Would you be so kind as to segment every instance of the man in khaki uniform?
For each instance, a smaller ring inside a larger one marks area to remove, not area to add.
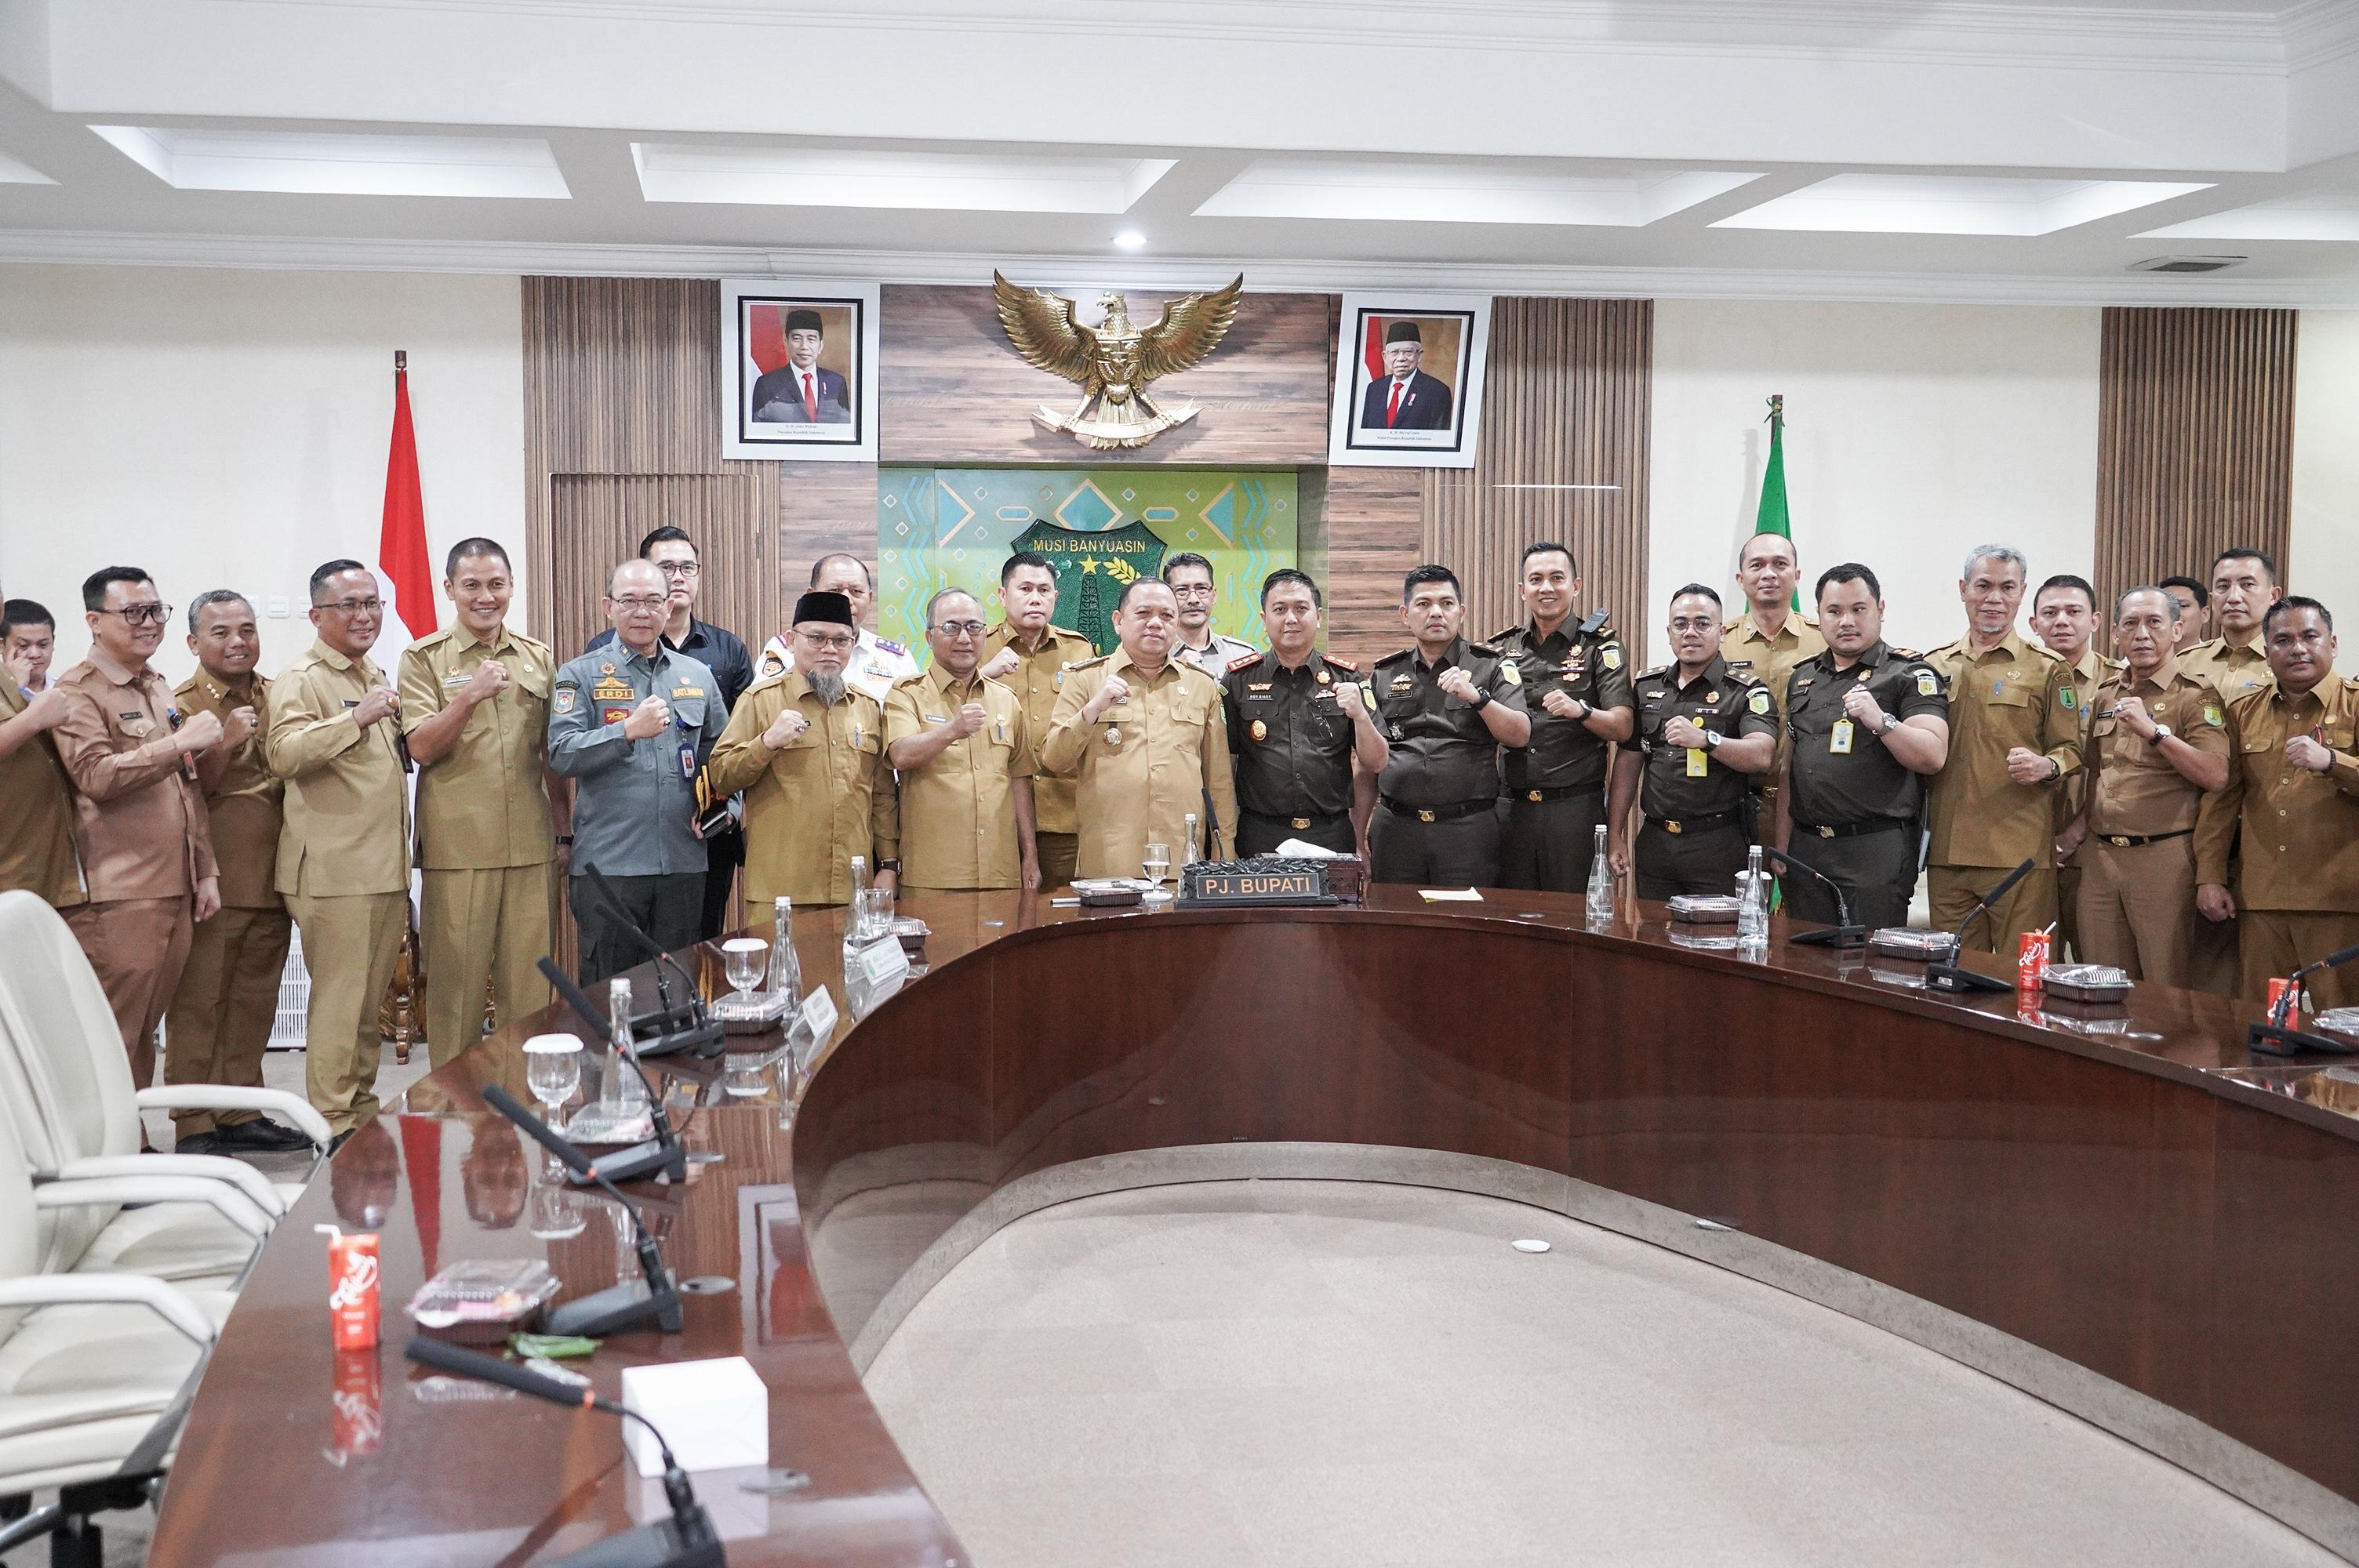
[[[2227,784],[2231,746],[2220,698],[2208,684],[2184,673],[2176,656],[2179,603],[2166,589],[2138,587],[2117,600],[2114,643],[2126,654],[2126,669],[2110,677],[2088,707],[2086,808],[2059,845],[2069,851],[2087,840],[2079,929],[2086,961],[2119,967],[2134,978],[2183,988],[2189,983],[2196,920],[2193,835],[2202,797]]]
[[[2065,574],[2049,578],[2035,592],[2031,620],[2034,633],[2048,650],[2065,661],[2072,669],[2076,693],[2093,693],[2125,667],[2123,662],[2099,654],[2094,645],[2093,587],[2079,576]],[[2069,947],[2074,957],[2085,957],[2078,937],[2078,903],[2084,849],[2065,850],[2063,844],[2086,806],[2087,768],[2070,776],[2054,795],[2060,911],[2057,951],[2060,956]]]
[[[2198,900],[2205,917],[2216,920],[2242,912],[2242,996],[2264,1001],[2268,980],[2359,940],[2359,681],[2337,676],[2332,617],[2316,600],[2294,597],[2277,600],[2265,618],[2265,643],[2273,679],[2228,703],[2230,729],[2237,748],[2226,789],[2206,798],[2197,834]],[[2359,1004],[2359,967],[2313,975],[2306,984],[2318,1009]],[[2227,881],[2231,846],[2241,842],[2241,868],[2233,896]]]
[[[745,792],[745,873],[748,907],[764,908],[783,894],[800,905],[844,904],[853,895],[849,862],[853,855],[868,858],[874,885],[893,888],[897,874],[898,806],[891,767],[886,759],[882,708],[873,697],[848,686],[843,670],[858,643],[850,600],[841,593],[809,590],[799,599],[792,626],[795,669],[755,683],[736,706],[705,767],[706,784],[713,797]]]
[[[424,1016],[432,1063],[439,1067],[480,1040],[487,982],[502,1023],[548,1005],[550,990],[536,964],[550,953],[555,836],[546,737],[556,664],[548,646],[512,630],[504,622],[515,586],[505,548],[488,538],[469,538],[451,547],[443,585],[458,622],[406,648],[400,658],[400,718],[411,762],[418,767],[416,860],[422,870],[419,942],[426,988]]]
[[[282,670],[268,693],[266,752],[271,770],[287,784],[277,880],[299,928],[311,982],[307,1036],[307,1097],[335,1130],[338,1145],[379,1109],[374,1086],[382,1049],[377,1011],[396,967],[408,918],[409,823],[397,691],[367,656],[380,633],[386,607],[374,575],[357,561],[340,559],[323,564],[310,578],[310,620],[320,633],[314,644]]]
[[[884,719],[890,763],[899,772],[902,885],[908,889],[1038,888],[1041,878],[1037,855],[1032,754],[1020,706],[1007,687],[977,675],[985,628],[980,601],[962,589],[946,589],[934,595],[926,608],[931,666],[895,684],[886,699]]]
[[[106,992],[126,1051],[136,1088],[154,1084],[155,1037],[188,957],[193,922],[210,920],[220,907],[217,870],[192,758],[216,747],[224,733],[218,719],[201,713],[181,723],[166,682],[147,663],[163,638],[169,611],[143,570],[112,566],[90,576],[82,588],[93,644],[89,658],[57,679],[69,706],[51,735],[73,790],[74,834],[82,851],[88,899],[65,914]]]
[[[9,600],[0,611],[0,891],[29,890],[61,911],[83,902],[82,877],[71,833],[72,812],[70,786],[49,733],[66,712],[67,699],[45,680],[53,642],[53,621],[46,610],[29,600]]]
[[[2065,661],[2024,641],[2014,629],[2027,575],[2024,556],[2008,546],[1980,546],[1968,557],[1959,589],[1971,623],[1968,635],[1923,655],[1949,684],[1951,743],[1944,767],[1931,781],[1929,807],[1930,919],[1934,928],[1951,930],[2024,859],[2036,866],[1964,934],[1967,948],[2013,956],[2020,934],[2048,926],[2058,918],[2053,800],[2059,787],[2080,765],[2080,718],[2084,697]]]
[[[1005,619],[986,633],[981,675],[1006,685],[1016,697],[1025,718],[1026,741],[1039,769],[1033,780],[1038,851],[1043,886],[1052,888],[1069,883],[1074,874],[1078,849],[1075,781],[1039,763],[1056,703],[1072,665],[1096,657],[1089,639],[1051,623],[1058,593],[1053,568],[1046,558],[1033,552],[1017,552],[1003,564],[999,594]]]
[[[1112,654],[1074,665],[1057,700],[1040,760],[1050,771],[1077,773],[1078,874],[1086,877],[1139,876],[1147,841],[1169,844],[1174,867],[1182,862],[1187,844],[1183,816],[1199,816],[1199,858],[1222,860],[1236,828],[1237,808],[1220,688],[1211,676],[1170,655],[1178,638],[1177,600],[1167,584],[1143,577],[1125,586],[1114,620],[1122,645]],[[1203,822],[1208,790],[1213,823]]]
[[[1746,613],[1723,629],[1718,654],[1732,672],[1751,677],[1770,690],[1778,723],[1778,760],[1767,773],[1754,775],[1749,783],[1758,813],[1754,838],[1766,843],[1776,817],[1778,785],[1788,741],[1785,722],[1785,703],[1794,666],[1824,652],[1827,644],[1816,623],[1794,607],[1799,579],[1799,557],[1790,537],[1760,532],[1741,546],[1735,579],[1746,598]]]
[[[189,957],[167,1013],[165,1083],[258,1087],[291,937],[292,924],[275,885],[283,784],[268,770],[261,732],[269,683],[254,671],[259,657],[259,629],[251,603],[232,589],[213,589],[197,597],[189,612],[189,645],[201,668],[173,693],[184,717],[209,712],[223,724],[223,741],[198,758],[197,770],[220,876],[221,910],[195,927]],[[311,1147],[307,1136],[249,1109],[175,1108],[175,1152],[193,1153],[291,1151]]]
[[[2211,600],[2216,636],[2187,645],[2181,658],[2187,672],[2211,683],[2227,705],[2274,679],[2263,643],[2262,622],[2267,610],[2281,597],[2273,560],[2263,551],[2240,547],[2223,552],[2212,564]],[[2192,984],[2214,994],[2232,996],[2239,994],[2241,931],[2238,919],[2206,919],[2198,926]],[[2232,842],[2225,876],[2233,886],[2236,872],[2236,851]]]

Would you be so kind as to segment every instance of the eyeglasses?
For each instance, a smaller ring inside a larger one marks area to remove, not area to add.
[[[345,616],[378,614],[383,609],[383,601],[379,597],[362,600],[349,599],[315,603],[314,610],[332,611]]]
[[[626,612],[659,612],[668,609],[668,600],[658,597],[632,596],[611,599],[610,602]]]
[[[701,564],[695,560],[653,562],[662,574],[668,578],[692,579],[701,574]]]
[[[933,629],[953,639],[961,637],[979,637],[984,634],[987,627],[984,622],[976,620],[937,622]]]
[[[1213,585],[1208,583],[1201,585],[1168,585],[1177,599],[1212,598],[1215,591]]]
[[[158,602],[136,603],[117,609],[104,610],[98,612],[117,615],[132,625],[160,624],[167,621],[172,612],[173,606]]]
[[[798,630],[795,634],[799,640],[817,650],[842,652],[848,650],[856,644],[857,635],[821,635]]]

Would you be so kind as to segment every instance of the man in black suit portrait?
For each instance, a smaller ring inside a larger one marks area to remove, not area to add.
[[[1383,355],[1387,375],[1367,386],[1360,427],[1364,429],[1447,429],[1451,420],[1452,398],[1449,385],[1420,370],[1423,350],[1421,332],[1415,320],[1395,320],[1386,328]]]
[[[832,424],[852,422],[847,384],[842,373],[818,366],[824,340],[821,313],[813,308],[789,308],[783,323],[788,363],[757,378],[752,399],[755,422],[794,424]]]

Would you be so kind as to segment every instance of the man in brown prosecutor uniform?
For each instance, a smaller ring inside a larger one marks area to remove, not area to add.
[[[1609,747],[1631,740],[1634,723],[1630,670],[1622,643],[1601,612],[1589,620],[1573,620],[1582,584],[1576,564],[1566,546],[1549,540],[1526,546],[1517,588],[1528,618],[1489,639],[1516,672],[1532,727],[1527,745],[1506,751],[1499,886],[1579,893],[1586,888],[1594,846],[1594,829],[1604,821]]]
[[[1235,854],[1241,858],[1263,854],[1296,838],[1344,854],[1361,852],[1377,779],[1390,755],[1355,663],[1316,651],[1322,600],[1315,581],[1295,568],[1279,568],[1265,578],[1261,612],[1270,652],[1240,654],[1221,676],[1238,800]]]
[[[2179,987],[2189,985],[2196,925],[2196,861],[2192,837],[2203,797],[2229,782],[2231,746],[2221,699],[2209,684],[2185,672],[2176,653],[2180,605],[2166,589],[2141,586],[2117,600],[2114,643],[2126,657],[2126,668],[2101,687],[2089,706],[2086,806],[2059,848],[2082,848],[2079,946],[2086,961],[2121,968],[2135,978]]]
[[[194,928],[190,954],[166,1016],[165,1083],[259,1087],[292,933],[291,920],[275,884],[284,785],[268,769],[262,733],[270,683],[255,672],[261,653],[257,619],[250,602],[233,589],[212,589],[197,597],[188,613],[188,643],[200,669],[174,691],[182,714],[211,713],[223,726],[223,741],[196,759],[220,880],[221,909]],[[288,1151],[310,1147],[308,1137],[252,1110],[190,1108],[173,1110],[176,1152],[202,1153]]]
[[[417,766],[417,860],[422,871],[419,946],[426,983],[425,1022],[432,1063],[444,1065],[481,1039],[487,984],[503,1023],[548,1005],[550,989],[536,966],[551,949],[557,827],[551,802],[570,799],[548,766],[547,736],[556,662],[548,647],[506,625],[515,581],[505,548],[488,538],[469,538],[451,547],[443,585],[457,622],[405,649],[400,658],[401,721],[411,762]]]
[[[945,589],[931,596],[926,612],[930,666],[893,685],[884,712],[888,760],[899,775],[901,886],[907,889],[1038,888],[1041,879],[1037,851],[1032,757],[1021,708],[1008,687],[977,674],[987,628],[980,600],[962,589]]]
[[[60,911],[82,902],[84,894],[71,829],[71,789],[49,733],[66,712],[67,699],[45,681],[55,629],[49,611],[32,600],[16,598],[0,606],[0,799],[8,805],[0,814],[0,891],[29,890]]]
[[[276,883],[297,921],[310,977],[307,1042],[307,1097],[335,1130],[339,1144],[379,1109],[374,1086],[382,1049],[378,1009],[397,961],[408,915],[409,819],[397,692],[370,658],[386,611],[375,577],[357,560],[326,562],[311,574],[310,617],[319,639],[281,671],[269,690],[266,752],[272,770],[286,784]]]
[[[1068,883],[1073,876],[1078,849],[1075,779],[1039,763],[1051,719],[1071,667],[1096,656],[1089,638],[1052,624],[1058,592],[1053,568],[1045,557],[1028,551],[1013,554],[1002,566],[999,596],[1004,619],[986,633],[981,674],[1003,684],[1016,696],[1025,716],[1026,740],[1038,767],[1033,783],[1038,853],[1043,885],[1051,888]]]

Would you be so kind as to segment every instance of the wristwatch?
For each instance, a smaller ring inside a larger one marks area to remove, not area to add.
[[[1899,726],[1900,720],[1897,715],[1888,712],[1884,715],[1884,722],[1876,733],[1881,736],[1889,734]]]
[[[2175,732],[2168,724],[2157,721],[2150,741],[2157,742],[2172,738]]]
[[[1706,751],[1716,751],[1720,746],[1723,738],[1719,732],[1703,731]]]
[[[1491,694],[1478,689],[1477,694],[1477,699],[1471,706],[1473,711],[1479,712],[1488,706],[1494,699]]]
[[[900,861],[897,859],[880,859],[875,863],[875,869],[880,871],[890,871],[897,874],[900,869]]]
[[[557,845],[570,847],[574,843],[574,836],[569,833],[554,835],[554,841]]]

